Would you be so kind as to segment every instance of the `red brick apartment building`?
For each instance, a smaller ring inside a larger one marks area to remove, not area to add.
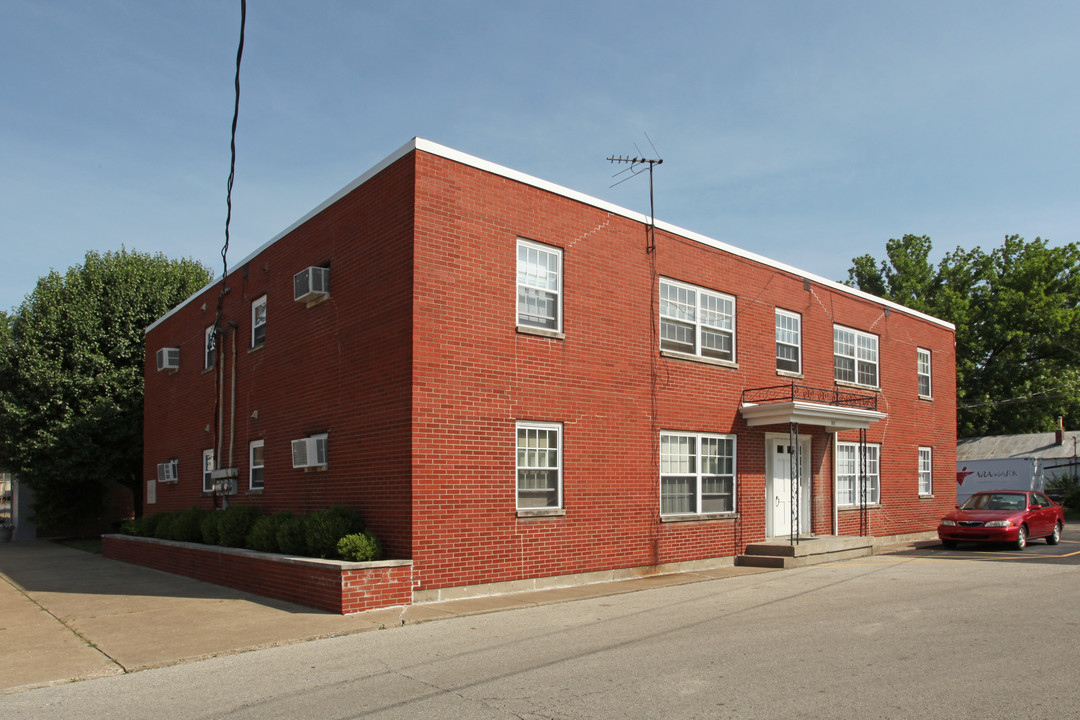
[[[410,142],[229,271],[216,333],[220,281],[193,296],[147,329],[145,433],[146,512],[221,505],[209,467],[231,469],[230,502],[303,512],[342,503],[358,509],[390,557],[411,560],[414,599],[437,598],[441,589],[480,586],[512,588],[522,580],[727,560],[764,538],[815,535],[905,536],[930,530],[953,503],[956,442],[954,331],[950,324],[698,234],[657,222],[653,249],[648,249],[645,216],[417,138]]]

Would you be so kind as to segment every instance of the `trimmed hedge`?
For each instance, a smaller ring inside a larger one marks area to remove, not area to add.
[[[232,505],[221,512],[194,508],[168,513],[162,512],[125,522],[119,530],[123,534],[230,547],[245,547],[256,551],[354,561],[374,560],[381,558],[381,547],[377,539],[367,530],[360,515],[349,507],[337,506],[315,511],[305,516],[292,515],[288,510],[265,516],[256,505]]]

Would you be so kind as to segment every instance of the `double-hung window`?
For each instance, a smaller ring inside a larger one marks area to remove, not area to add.
[[[776,366],[778,371],[801,373],[801,318],[799,314],[777,309],[775,313],[776,353]]]
[[[922,348],[917,348],[917,365],[918,393],[920,397],[931,398],[931,355],[930,351]]]
[[[735,362],[735,297],[711,291],[698,287],[661,278],[659,291],[660,307],[660,349],[714,359]]]
[[[519,238],[517,245],[517,325],[528,328],[537,328],[554,332],[562,332],[562,292],[561,277],[562,253],[561,249]]]
[[[918,452],[919,463],[918,467],[919,495],[932,495],[932,449],[929,447],[919,447]]]
[[[517,508],[521,510],[558,509],[562,506],[561,424],[548,423],[518,422],[516,432]]]
[[[263,490],[264,453],[264,440],[253,440],[249,445],[249,489],[254,490]]]
[[[215,366],[216,354],[216,330],[215,326],[210,326],[205,329],[204,336],[204,369],[211,369]]]
[[[671,433],[665,432],[660,435],[660,501],[661,515],[675,515],[729,513],[735,512],[735,437],[722,435]]]
[[[265,295],[252,302],[252,348],[261,346],[265,343],[266,335],[267,311],[267,299]]]
[[[203,450],[202,457],[202,466],[203,492],[209,493],[214,491],[214,482],[212,477],[212,473],[215,467],[214,462],[214,449]]]
[[[834,326],[834,376],[836,381],[856,384],[871,387],[878,387],[878,336],[839,326]]]
[[[880,500],[879,445],[865,444],[865,455],[860,457],[860,443],[838,442],[836,446],[836,500],[838,506],[855,506],[863,504],[863,492],[866,504],[878,504]]]

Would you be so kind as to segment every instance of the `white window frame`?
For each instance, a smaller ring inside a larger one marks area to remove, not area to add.
[[[659,279],[660,348],[662,352],[705,359],[709,361],[734,364],[737,358],[736,335],[736,300],[734,296],[666,278]],[[710,336],[725,337],[730,347],[727,351],[703,348]]]
[[[263,453],[264,447],[264,440],[260,439],[249,442],[249,490],[262,490],[264,487],[264,475],[265,461]],[[259,450],[259,460],[258,465],[256,462],[256,450]],[[258,471],[258,476],[256,479],[256,471]]]
[[[919,397],[932,398],[931,359],[931,351],[923,348],[917,348],[917,384]],[[923,385],[925,379],[925,392],[923,392]]]
[[[659,484],[660,513],[662,517],[727,515],[737,512],[737,484],[736,461],[737,456],[736,435],[666,431],[660,433]],[[706,482],[710,480],[729,483],[730,492],[706,492]],[[676,495],[665,491],[676,482],[682,482],[685,488],[692,484],[689,491]],[[710,502],[722,497],[731,497],[727,507],[719,508],[714,506],[706,507]],[[704,446],[706,441],[718,443],[717,454],[705,455]],[[713,472],[706,472],[705,457],[712,458],[717,464],[712,467]],[[686,498],[685,507],[678,507],[677,498]]]
[[[515,428],[515,486],[516,508],[520,511],[542,511],[559,510],[563,508],[563,427],[561,423],[518,421]],[[554,473],[555,488],[524,487],[529,483],[528,474],[537,472]],[[555,439],[555,447],[540,447],[539,441],[531,448],[529,443],[530,433],[536,433],[537,441],[542,432],[549,441],[552,435]],[[535,500],[530,500],[530,490],[533,498],[538,496],[537,491],[545,491],[550,494],[554,490],[553,505],[549,499],[543,504],[535,504]],[[555,461],[550,458],[553,452]],[[525,442],[523,446],[523,432]]]
[[[837,507],[856,507],[860,505],[859,490],[859,452],[860,444],[856,442],[837,442],[835,446],[834,461],[834,489]],[[879,505],[881,485],[880,470],[880,444],[866,443],[867,462],[866,466],[867,484],[866,488],[867,496],[866,501],[868,505]]]
[[[918,478],[919,484],[918,491],[921,496],[927,496],[932,495],[933,491],[932,472],[932,447],[922,446],[918,448]]]
[[[214,491],[214,481],[212,477],[212,473],[214,469],[214,449],[209,449],[202,452],[202,462],[201,466],[202,470],[202,491],[205,493],[210,493]]]
[[[267,296],[264,295],[252,302],[251,309],[251,319],[252,331],[251,344],[252,348],[261,346],[265,344],[266,335],[267,313]]]
[[[517,281],[517,327],[561,334],[563,326],[563,293],[562,289],[563,267],[563,252],[560,248],[525,239],[519,238],[516,245],[517,259],[516,269]]]
[[[204,332],[204,369],[208,370],[215,368],[217,353],[216,342],[217,340],[216,327],[213,325],[206,328]]]
[[[834,325],[834,378],[836,382],[875,388],[880,387],[879,336],[839,325]],[[852,377],[841,377],[841,359],[852,366],[844,369],[845,374],[850,371]]]
[[[802,374],[801,329],[801,314],[777,308],[775,312],[776,354],[776,368],[778,372],[798,374]],[[787,367],[781,367],[781,362],[790,363],[791,359],[781,357],[781,347],[794,349],[795,359],[795,368]]]

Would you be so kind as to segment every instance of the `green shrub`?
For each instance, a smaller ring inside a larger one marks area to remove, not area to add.
[[[200,529],[202,538],[201,542],[210,545],[218,545],[220,536],[219,531],[219,525],[221,513],[217,511],[208,511],[200,523]]]
[[[256,519],[246,539],[246,546],[250,549],[259,551],[276,553],[280,551],[277,536],[280,527],[286,520],[293,517],[292,513],[285,511],[269,515],[264,515]]]
[[[231,505],[220,513],[220,517],[218,521],[218,545],[229,547],[245,547],[247,537],[256,519],[262,514],[258,506],[248,505]]]
[[[358,513],[342,506],[336,506],[331,508],[312,512],[306,517],[306,534],[307,554],[313,557],[326,558],[336,558],[338,542],[343,536],[364,531],[364,525]]]
[[[123,535],[136,536],[140,534],[140,523],[138,518],[134,518],[123,521],[118,528],[118,532]]]
[[[174,516],[171,514],[162,514],[163,516],[159,518],[154,527],[154,532],[153,537],[161,539],[171,539],[171,530],[174,520]]]
[[[208,511],[193,507],[186,510],[182,510],[174,513],[169,529],[168,539],[184,542],[202,543],[202,535],[201,524]]]
[[[1071,516],[1080,513],[1080,478],[1074,475],[1067,475],[1052,479],[1047,483],[1045,490],[1052,496],[1061,498],[1061,503]]]
[[[157,525],[169,515],[163,512],[159,512],[149,516],[145,516],[139,519],[138,535],[145,537],[156,537],[156,533]]]
[[[381,558],[382,552],[381,545],[375,536],[369,531],[364,531],[360,533],[349,534],[338,540],[337,551],[342,559],[353,562],[364,562],[377,560]]]
[[[306,538],[306,518],[301,516],[293,516],[284,519],[278,529],[276,536],[279,552],[290,555],[304,555],[307,549]]]

